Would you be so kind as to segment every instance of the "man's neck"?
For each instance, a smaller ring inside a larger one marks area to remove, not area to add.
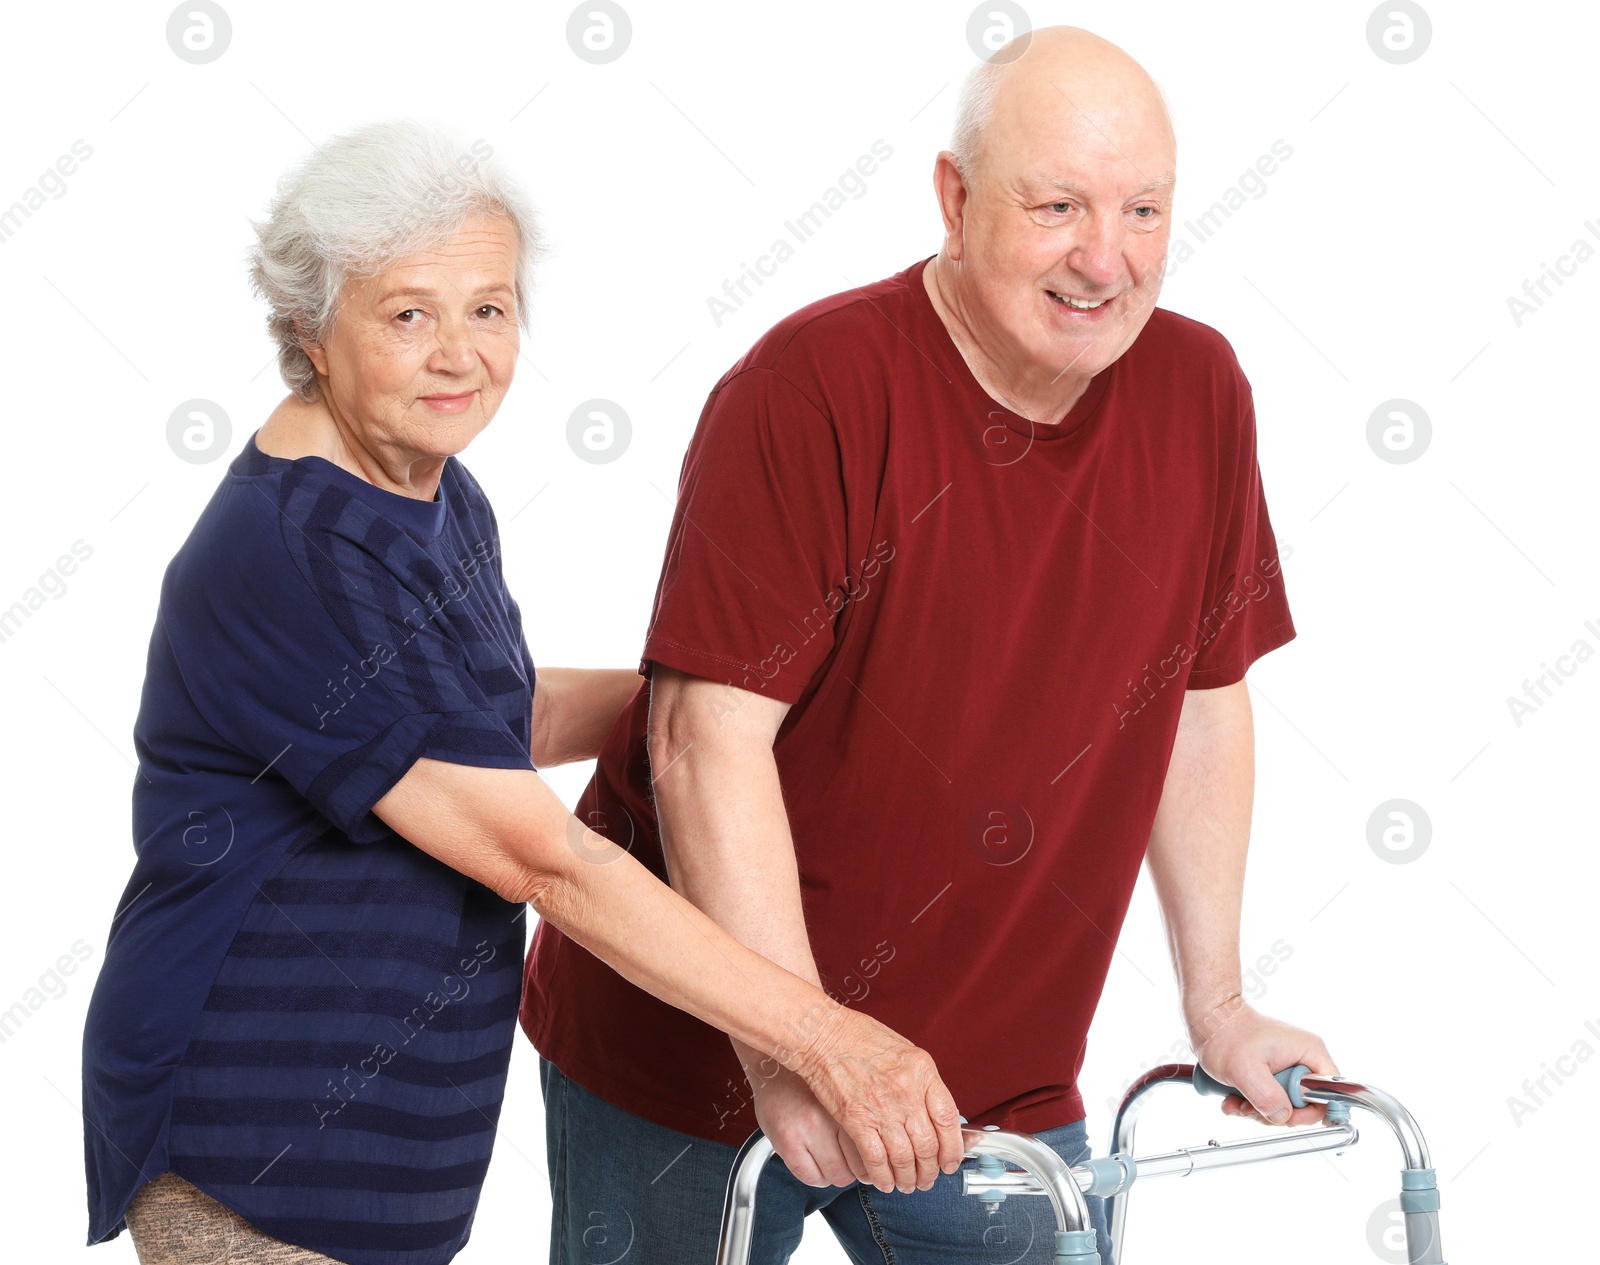
[[[942,252],[925,266],[922,279],[932,304],[971,373],[987,394],[1012,412],[1037,423],[1058,425],[1087,389],[1093,375],[1050,371],[1009,368],[984,348],[965,312],[958,288],[949,272],[955,267]]]

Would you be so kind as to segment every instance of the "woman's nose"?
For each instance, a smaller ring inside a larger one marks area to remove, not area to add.
[[[477,357],[470,332],[465,325],[440,322],[433,360],[448,367],[457,369],[469,366]]]

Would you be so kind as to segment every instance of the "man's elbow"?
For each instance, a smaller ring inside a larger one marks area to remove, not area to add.
[[[703,757],[737,760],[755,753],[769,753],[789,705],[739,688],[656,665],[653,673],[647,735],[647,749],[656,778],[692,749],[698,749]]]
[[[709,754],[717,736],[714,725],[707,726],[706,710],[698,691],[674,681],[663,686],[653,686],[647,728],[647,750],[653,777],[659,777],[676,762],[685,751],[699,744],[703,754]]]

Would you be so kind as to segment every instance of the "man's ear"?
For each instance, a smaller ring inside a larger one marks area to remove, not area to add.
[[[944,227],[944,251],[950,259],[959,262],[962,256],[964,231],[964,216],[969,190],[951,151],[941,151],[936,159],[933,181]]]
[[[328,360],[325,348],[319,343],[308,337],[298,320],[295,324],[296,337],[302,349],[311,361],[317,373],[323,377],[328,377]]]

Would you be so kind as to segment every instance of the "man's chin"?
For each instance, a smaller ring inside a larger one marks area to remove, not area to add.
[[[1041,366],[1048,366],[1052,372],[1062,377],[1071,376],[1093,377],[1115,359],[1116,348],[1113,341],[1098,333],[1076,337],[1058,337],[1051,339],[1040,360]]]

